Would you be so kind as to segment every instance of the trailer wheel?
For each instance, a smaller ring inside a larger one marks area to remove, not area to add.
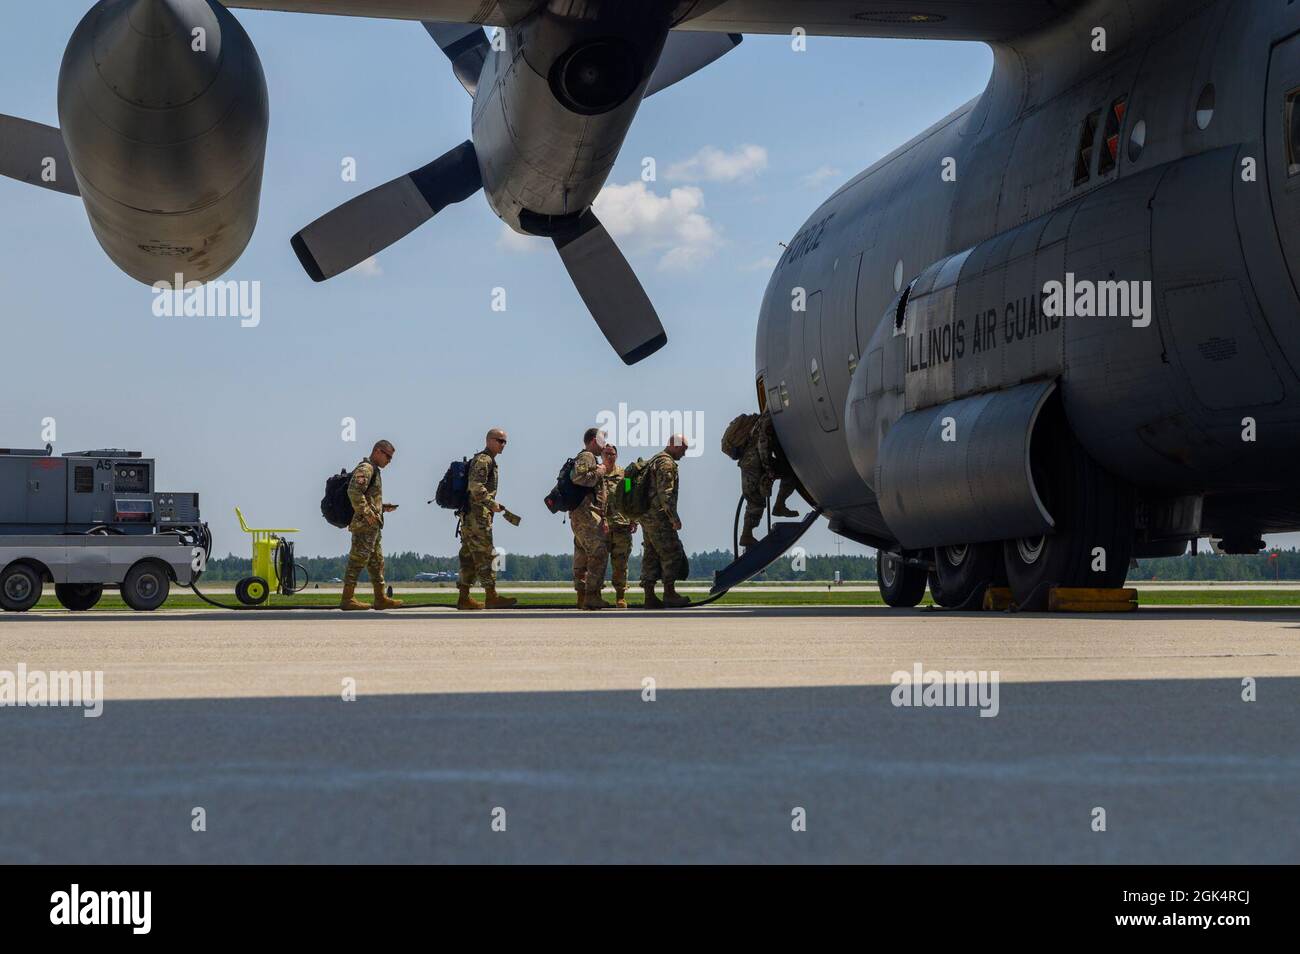
[[[5,611],[16,612],[25,612],[37,604],[43,592],[43,583],[39,574],[29,566],[22,564],[13,564],[0,573],[0,605]]]
[[[128,572],[120,587],[122,599],[132,609],[138,611],[154,611],[164,603],[169,593],[170,582],[167,570],[155,562],[143,561],[134,565]]]
[[[269,593],[269,586],[266,580],[259,577],[249,577],[241,580],[236,584],[235,595],[240,603],[247,606],[254,606],[259,605],[267,600]]]
[[[91,610],[100,600],[103,593],[103,585],[86,583],[76,584],[55,584],[56,597],[62,606],[71,611],[77,612]]]
[[[927,583],[928,571],[926,567],[908,563],[903,558],[909,554],[888,553],[882,550],[877,553],[877,582],[883,599],[886,604],[894,608],[913,607],[919,604],[924,596]]]

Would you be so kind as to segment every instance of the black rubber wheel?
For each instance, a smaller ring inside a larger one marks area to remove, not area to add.
[[[935,603],[946,608],[961,609],[981,609],[985,591],[991,586],[1006,586],[1006,574],[1002,545],[997,542],[938,547],[934,549],[935,571],[930,574],[930,590]]]
[[[62,606],[68,610],[77,612],[91,610],[100,600],[103,593],[103,586],[99,584],[82,583],[78,584],[66,583],[55,584],[56,597]]]
[[[133,610],[146,612],[155,610],[165,602],[169,593],[170,581],[168,572],[163,566],[155,562],[143,561],[133,566],[128,572],[120,587],[122,599]]]
[[[247,606],[255,606],[264,603],[269,595],[269,585],[266,580],[259,577],[249,577],[241,580],[236,584],[235,595],[240,603]]]
[[[0,573],[0,607],[9,612],[25,612],[37,604],[43,592],[43,582],[38,572],[28,566],[21,564],[13,564]]]
[[[904,561],[898,553],[888,553],[884,551],[877,551],[877,580],[881,595],[886,604],[894,608],[915,607],[920,603],[925,594],[928,571],[926,567],[911,564]],[[913,556],[910,552],[902,556]]]
[[[1022,610],[1045,610],[1051,586],[1113,588],[1124,585],[1133,551],[1136,498],[1133,488],[1115,478],[1089,457],[1063,424],[1044,428],[1034,438],[1031,461],[1035,483],[1056,525],[1051,534],[1003,542],[1004,563],[1013,599]]]

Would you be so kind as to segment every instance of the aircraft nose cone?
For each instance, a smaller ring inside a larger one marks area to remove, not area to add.
[[[167,109],[182,105],[200,96],[217,77],[220,67],[221,36],[219,22],[208,0],[102,0],[93,35],[94,63],[105,84],[118,96],[136,106],[149,109]]]

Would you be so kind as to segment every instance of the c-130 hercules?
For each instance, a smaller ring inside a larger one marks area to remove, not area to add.
[[[1219,537],[1226,552],[1256,552],[1263,533],[1300,529],[1300,5],[1285,0],[1094,0],[1072,3],[915,3],[911,9],[952,13],[916,34],[964,25],[968,36],[990,42],[995,64],[986,92],[850,181],[819,208],[790,243],[768,286],[758,333],[758,386],[792,466],[836,532],[881,549],[880,588],[890,605],[916,605],[927,584],[941,606],[977,606],[986,587],[1007,580],[1020,607],[1043,608],[1050,586],[1113,587],[1123,583],[1132,557],[1181,554],[1201,534]],[[1024,17],[1023,29],[996,18],[1014,8]]]
[[[750,33],[963,39],[989,43],[995,64],[986,92],[839,189],[791,240],[767,288],[757,335],[757,385],[791,465],[835,532],[881,549],[880,586],[890,605],[915,605],[928,583],[939,604],[964,608],[1005,578],[1022,608],[1042,607],[1049,586],[1118,586],[1133,556],[1179,553],[1200,535],[1218,536],[1229,553],[1257,551],[1262,533],[1300,530],[1300,110],[1300,4],[1287,0],[640,0],[243,0],[227,6],[423,20],[473,98],[474,139],[433,163],[323,218],[295,238],[295,249],[313,278],[327,277],[483,186],[494,210],[516,229],[550,236],[606,336],[629,364],[664,343],[652,305],[589,209],[644,94],[687,77]],[[218,177],[230,212],[211,235],[239,253],[251,230],[265,129],[264,88],[252,49],[230,28],[248,62],[243,117],[226,141],[257,168]],[[97,209],[86,202],[103,244],[128,273],[138,256],[177,254],[172,244],[148,241],[149,206]],[[33,181],[34,146],[12,120],[0,128],[0,172]],[[96,9],[170,7],[216,0],[101,0]],[[204,153],[189,148],[186,184],[202,195]],[[492,49],[481,30],[455,24],[503,26],[504,48]],[[777,556],[788,534],[775,534],[749,565]],[[152,79],[165,84],[167,63],[153,59]],[[86,102],[69,100],[68,113],[81,123]],[[216,255],[204,262],[215,274],[229,262]],[[79,181],[97,178],[73,158]]]

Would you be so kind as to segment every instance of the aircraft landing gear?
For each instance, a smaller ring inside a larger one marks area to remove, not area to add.
[[[914,607],[920,603],[925,593],[928,571],[926,565],[910,562],[917,554],[911,550],[901,553],[889,553],[882,550],[877,553],[877,581],[883,601],[891,607]]]
[[[958,609],[981,609],[985,591],[991,586],[1001,587],[1006,585],[1006,573],[1001,543],[980,543],[936,547],[934,551],[935,571],[930,574],[930,590],[935,603],[945,608]]]
[[[1056,523],[1053,533],[1042,536],[1005,541],[1002,546],[1006,573],[1014,602],[1023,610],[1045,611],[1051,587],[1121,588],[1126,578],[1133,550],[1136,500],[1133,488],[1117,480],[1092,459],[1066,429],[1061,428],[1042,434],[1043,447],[1035,449],[1033,464],[1035,483]]]

